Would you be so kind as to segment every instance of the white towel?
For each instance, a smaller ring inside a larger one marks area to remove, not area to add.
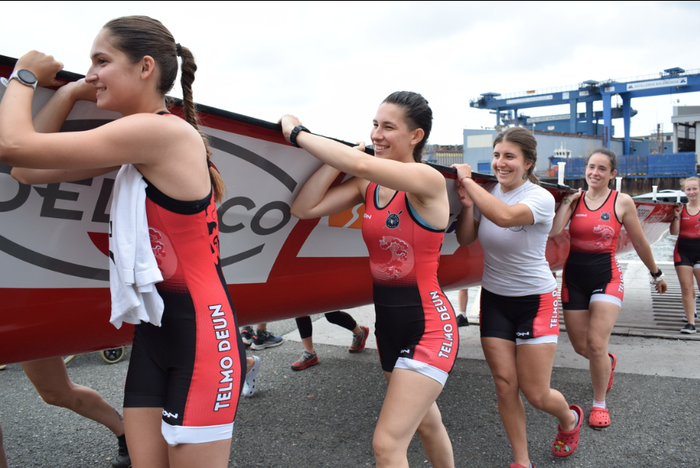
[[[114,187],[110,212],[110,235],[109,240],[110,260],[111,322],[118,330],[123,323],[138,324],[142,321],[160,326],[164,307],[163,301],[154,284],[163,280],[151,247],[146,211],[146,184],[140,172],[131,164],[122,166],[117,175]]]

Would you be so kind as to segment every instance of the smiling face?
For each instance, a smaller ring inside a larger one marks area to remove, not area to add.
[[[85,80],[96,88],[97,104],[98,108],[118,111],[125,115],[129,113],[129,103],[133,96],[133,92],[139,83],[142,71],[141,63],[132,63],[123,52],[115,48],[109,41],[110,32],[104,28],[95,39],[90,53],[91,65],[86,75]]]
[[[602,189],[608,187],[610,181],[614,178],[617,173],[617,170],[611,170],[612,165],[610,159],[607,155],[600,153],[593,153],[589,159],[586,168],[586,179],[590,190]]]
[[[512,190],[523,184],[527,180],[523,176],[527,174],[532,162],[526,161],[522,150],[519,145],[509,141],[505,140],[495,144],[493,156],[492,168],[504,192]]]
[[[378,157],[400,161],[413,161],[412,152],[414,147],[421,139],[423,135],[423,130],[419,128],[414,130],[410,130],[404,118],[404,112],[401,107],[391,103],[384,103],[379,106],[375,119],[373,121],[373,128],[371,132],[371,140],[374,147],[375,155]]]
[[[683,188],[684,191],[689,200],[697,200],[700,193],[700,185],[697,180],[693,179],[685,181]]]

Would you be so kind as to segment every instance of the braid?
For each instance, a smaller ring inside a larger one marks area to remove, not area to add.
[[[199,128],[198,121],[199,121],[193,98],[192,85],[195,79],[195,74],[197,67],[193,55],[190,50],[177,44],[177,51],[181,58],[181,83],[183,95],[183,108],[186,121],[196,129],[200,134],[205,145],[210,174],[215,197],[216,201],[220,203],[223,198],[225,187],[224,181],[217,169],[211,165],[210,159],[212,154],[208,138]]]

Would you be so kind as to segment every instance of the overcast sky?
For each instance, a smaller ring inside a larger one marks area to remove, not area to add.
[[[85,73],[89,65],[89,52],[93,39],[105,22],[116,17],[135,14],[149,15],[166,24],[178,42],[192,50],[199,64],[193,95],[199,103],[275,122],[283,113],[294,113],[314,132],[350,141],[367,140],[376,108],[387,95],[396,90],[418,91],[429,100],[435,117],[430,143],[462,144],[462,129],[495,126],[495,115],[469,107],[469,101],[485,92],[509,93],[573,86],[583,81],[652,76],[671,67],[700,70],[697,33],[700,20],[700,2],[224,2],[141,2],[1,2],[0,54],[17,58],[32,48],[52,54],[71,72]],[[632,119],[632,135],[646,135],[661,122],[665,131],[671,131],[672,105],[700,105],[700,92],[636,99],[631,104],[640,113]],[[568,106],[525,110],[529,116],[568,113]],[[622,136],[622,123],[619,119],[615,136]],[[179,83],[171,94],[180,97]]]

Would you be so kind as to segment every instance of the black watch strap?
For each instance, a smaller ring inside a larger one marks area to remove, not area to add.
[[[655,273],[650,273],[652,277],[657,278],[661,276],[663,274],[661,270],[659,268],[658,271]]]
[[[290,134],[290,136],[289,140],[291,144],[299,148],[300,148],[296,140],[299,133],[303,131],[309,133],[311,133],[307,128],[302,125],[298,125],[293,128],[293,129]]]

